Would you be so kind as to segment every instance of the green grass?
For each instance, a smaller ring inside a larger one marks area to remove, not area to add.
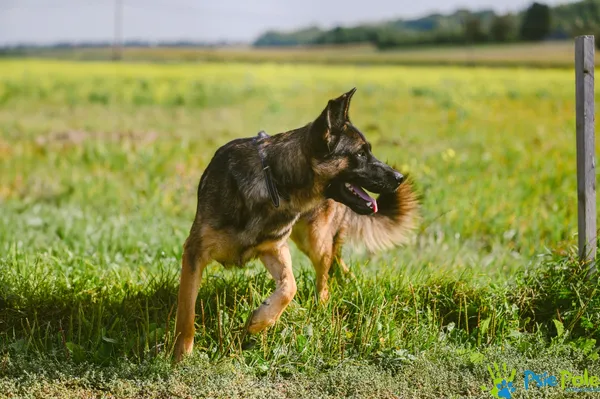
[[[237,62],[258,63],[271,62],[300,64],[304,63],[317,64],[346,65],[350,64],[363,65],[439,65],[505,67],[515,67],[572,68],[574,64],[574,40],[534,43],[491,44],[464,46],[416,46],[409,48],[380,51],[370,45],[325,45],[305,47],[263,48],[240,47],[210,48],[171,48],[167,47],[149,48],[125,48],[122,53],[124,61],[169,63],[174,62]],[[113,55],[113,48],[89,48],[85,49],[63,50],[50,49],[26,51],[21,56],[43,57],[76,60],[110,60]]]
[[[561,369],[599,374],[597,338],[600,332],[600,301],[597,282],[584,280],[585,269],[574,260],[576,213],[573,73],[557,70],[328,66],[285,66],[270,64],[188,64],[166,65],[87,63],[29,60],[3,60],[0,69],[0,392],[11,397],[308,397],[492,397],[480,388],[492,386],[486,365],[505,362],[519,370],[516,381],[523,396],[523,370],[558,374]],[[216,264],[207,268],[198,299],[196,349],[192,358],[178,368],[169,364],[181,250],[194,215],[196,187],[204,167],[221,143],[264,130],[272,134],[302,125],[316,117],[329,99],[357,86],[350,117],[371,140],[375,154],[411,174],[423,198],[421,227],[408,247],[371,256],[346,248],[344,256],[357,278],[339,276],[332,282],[331,299],[324,307],[316,303],[314,277],[308,259],[292,248],[298,293],[278,324],[257,338],[254,349],[241,351],[241,328],[252,310],[273,290],[273,281],[256,261],[241,271],[226,271]],[[530,391],[527,397],[564,395],[562,390]]]

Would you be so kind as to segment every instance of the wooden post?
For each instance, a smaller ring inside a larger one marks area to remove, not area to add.
[[[576,36],[575,43],[576,104],[576,126],[577,160],[578,212],[578,246],[580,260],[590,262],[590,275],[596,272],[594,261],[596,256],[596,197],[595,164],[594,97],[594,35]]]

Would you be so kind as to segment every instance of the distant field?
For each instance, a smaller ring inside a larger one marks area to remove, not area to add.
[[[523,370],[600,375],[600,285],[582,280],[586,269],[573,260],[577,210],[573,72],[565,69],[327,65],[221,62],[157,64],[0,59],[0,395],[22,398],[113,397],[341,398],[491,398],[492,379],[487,368],[495,362],[517,368],[515,397],[559,398],[567,394],[559,388],[523,390]],[[343,253],[356,278],[336,276],[331,287],[331,301],[323,307],[316,302],[314,274],[307,258],[291,246],[299,293],[276,326],[258,337],[256,348],[242,351],[240,330],[249,314],[272,290],[274,285],[257,261],[241,271],[225,271],[214,263],[206,270],[197,305],[197,335],[194,356],[179,368],[169,363],[182,246],[194,216],[197,185],[203,170],[218,147],[231,139],[254,135],[261,129],[273,134],[304,125],[319,114],[329,99],[357,86],[349,116],[371,141],[375,155],[411,175],[422,198],[422,223],[409,246],[369,256],[359,249]],[[280,52],[219,52],[217,56],[279,56]],[[327,52],[296,52],[314,57],[331,57]],[[384,57],[365,49],[363,57]],[[440,56],[433,50],[420,55]]]
[[[550,67],[567,68],[572,67],[574,58],[572,41],[553,42],[525,44],[483,45],[464,47],[415,48],[400,50],[378,51],[372,46],[364,46],[293,48],[278,48],[264,49],[242,48],[201,49],[167,48],[125,48],[123,60],[164,62],[181,61],[259,62],[350,64],[435,65],[519,66]],[[81,60],[105,60],[111,57],[113,51],[109,48],[68,50],[66,51],[56,50],[33,53],[31,55]]]

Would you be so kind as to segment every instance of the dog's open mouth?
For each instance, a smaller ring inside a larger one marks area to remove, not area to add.
[[[375,214],[378,210],[377,203],[375,199],[371,197],[366,193],[362,187],[348,183],[346,182],[344,185],[347,190],[360,199],[364,200],[366,206],[372,210]]]

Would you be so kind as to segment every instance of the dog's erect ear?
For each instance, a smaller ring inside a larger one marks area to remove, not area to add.
[[[341,99],[344,103],[344,111],[343,116],[345,120],[349,120],[349,109],[352,97],[356,91],[356,86],[349,91],[341,96],[339,99]]]
[[[357,89],[353,87],[351,90],[343,94],[339,97],[335,99],[329,100],[328,104],[325,110],[327,114],[328,126],[330,128],[340,127],[344,125],[349,119],[349,109],[352,97]]]
[[[318,118],[319,124],[323,129],[322,131],[323,137],[330,151],[332,150],[332,143],[336,142],[341,133],[340,130],[349,120],[348,116],[351,99],[357,88],[354,88],[338,97],[334,99],[329,100],[326,107]]]

